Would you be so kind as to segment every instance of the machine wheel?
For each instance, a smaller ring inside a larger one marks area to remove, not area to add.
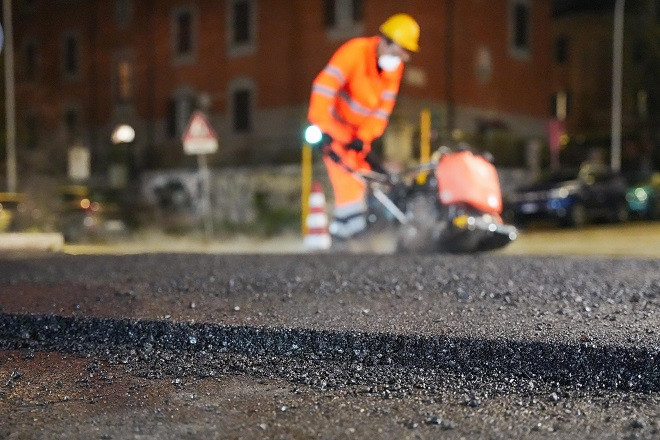
[[[410,220],[408,224],[401,225],[397,234],[397,252],[411,253],[420,252],[433,252],[438,250],[438,239],[444,226],[438,220],[439,214],[435,197],[423,194],[418,194],[409,200],[406,207],[406,214]]]

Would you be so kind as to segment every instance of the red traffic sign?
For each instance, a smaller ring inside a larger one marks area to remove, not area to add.
[[[195,111],[192,115],[182,138],[184,150],[185,153],[190,155],[207,154],[215,153],[218,148],[218,142],[216,134],[205,115],[200,111]]]

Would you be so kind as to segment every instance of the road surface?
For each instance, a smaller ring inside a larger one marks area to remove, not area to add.
[[[521,231],[517,240],[497,253],[509,255],[563,255],[596,256],[632,256],[652,258],[660,258],[660,222],[649,222],[636,221],[623,224],[609,224],[591,225],[580,229],[562,228],[551,228],[541,225]],[[289,232],[271,237],[232,236],[205,241],[201,235],[179,236],[166,235],[154,230],[145,230],[135,234],[131,240],[106,243],[65,244],[63,253],[78,255],[89,254],[133,254],[166,252],[170,253],[251,254],[257,253],[274,254],[308,253],[303,244],[301,234]],[[368,252],[381,254],[392,253],[395,246],[393,236],[382,233],[378,238],[380,242],[371,247]]]
[[[53,255],[0,257],[0,412],[0,438],[384,438],[656,438],[660,433],[660,345],[658,307],[660,300],[660,260],[656,258],[604,257],[594,258],[488,254],[474,256],[342,254],[246,254],[153,253],[128,255]]]

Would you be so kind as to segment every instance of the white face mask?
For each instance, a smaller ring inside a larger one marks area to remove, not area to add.
[[[385,54],[378,57],[378,66],[385,71],[392,72],[398,68],[402,61],[399,56]]]

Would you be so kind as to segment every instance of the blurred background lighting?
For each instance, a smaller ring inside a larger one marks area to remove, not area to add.
[[[130,143],[134,141],[135,137],[135,131],[133,127],[127,124],[121,124],[116,127],[112,134],[112,140],[113,144],[117,144]]]

